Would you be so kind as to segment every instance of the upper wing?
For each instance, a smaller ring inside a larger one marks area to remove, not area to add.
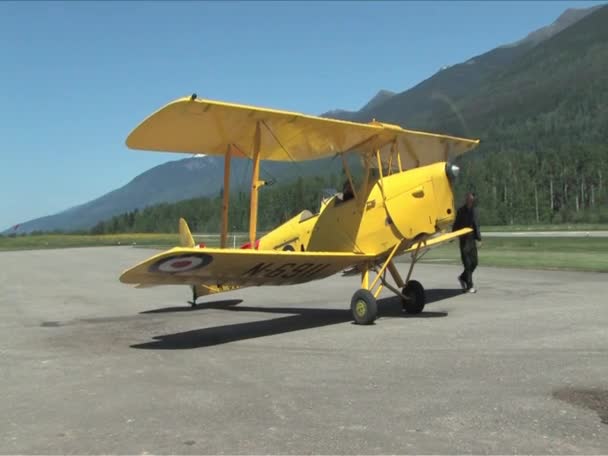
[[[318,252],[262,251],[243,249],[235,249],[189,248],[177,247],[156,255],[129,269],[120,276],[120,281],[124,283],[141,284],[234,284],[240,286],[296,284],[327,277],[349,266],[373,260],[375,256],[349,253]]]
[[[212,155],[224,155],[230,145],[235,146],[237,156],[252,158],[257,130],[259,126],[261,160],[290,161],[318,159],[353,150],[363,152],[385,147],[394,143],[402,156],[402,162],[410,161],[418,166],[432,163],[449,151],[451,155],[462,153],[473,148],[479,141],[402,129],[398,126],[376,122],[358,123],[306,115],[298,113],[188,97],[184,97],[169,103],[148,117],[130,133],[127,139],[127,146],[134,149],[189,153],[202,153]]]
[[[425,132],[403,129],[398,126],[375,122],[379,125],[382,125],[385,131],[379,138],[367,144],[368,149],[372,151],[379,150],[383,167],[391,166],[393,170],[397,168],[398,163],[397,154],[404,170],[432,164],[437,162],[450,160],[470,151],[479,144],[479,140],[468,139]],[[377,168],[377,160],[371,160],[370,165]]]

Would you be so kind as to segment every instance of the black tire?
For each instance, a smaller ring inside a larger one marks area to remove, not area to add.
[[[417,314],[423,311],[425,304],[425,294],[424,289],[420,282],[414,280],[410,280],[403,289],[402,293],[409,298],[403,300],[403,309],[409,314]]]
[[[351,300],[351,311],[356,324],[366,325],[371,324],[377,319],[377,302],[376,300],[370,291],[363,289],[359,289],[354,294]]]

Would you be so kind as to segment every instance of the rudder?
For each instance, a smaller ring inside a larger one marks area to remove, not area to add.
[[[194,247],[195,243],[192,235],[188,225],[184,218],[179,218],[179,233],[180,245],[183,247]]]

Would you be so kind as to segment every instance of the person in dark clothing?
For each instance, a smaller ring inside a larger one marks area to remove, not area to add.
[[[354,198],[354,193],[349,179],[344,184],[343,186],[342,201],[345,202],[349,200]]]
[[[464,271],[458,278],[464,292],[476,293],[476,289],[474,287],[472,275],[478,264],[477,243],[482,241],[480,232],[477,212],[474,206],[475,200],[475,195],[471,192],[467,192],[465,199],[465,204],[458,209],[453,226],[452,231],[456,231],[463,228],[470,227],[473,231],[459,238],[461,258],[464,267]]]

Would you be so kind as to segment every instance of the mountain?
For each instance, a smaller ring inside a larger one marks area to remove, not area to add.
[[[75,230],[87,230],[100,221],[121,213],[163,202],[169,203],[202,196],[216,196],[223,186],[223,158],[214,156],[201,156],[172,161],[156,166],[139,175],[125,185],[98,198],[81,205],[76,206],[56,214],[35,219],[21,224],[18,230],[20,234],[34,231]],[[287,182],[301,176],[340,174],[342,165],[339,160],[325,159],[294,163],[284,162],[262,162],[260,174],[261,178],[267,181]],[[231,191],[249,191],[251,168],[251,162],[244,159],[233,158],[231,165]]]
[[[600,8],[603,5],[598,5],[593,7],[578,9],[572,8],[568,9],[558,17],[558,19],[548,26],[536,30],[527,35],[526,37],[511,44],[505,46],[505,47],[518,45],[526,43],[531,43],[535,45],[550,38]]]
[[[365,112],[370,111],[381,105],[389,99],[393,97],[396,93],[391,91],[385,90],[380,90],[359,112]]]
[[[491,225],[546,223],[608,223],[608,191],[606,184],[608,173],[608,29],[608,5],[581,15],[567,28],[552,27],[543,40],[527,39],[514,46],[499,48],[442,71],[408,91],[388,97],[365,110],[347,114],[363,121],[375,118],[415,128],[480,138],[482,143],[474,152],[460,159],[461,173],[456,185],[457,202],[466,189],[477,193],[482,224]],[[166,219],[164,227],[158,223],[149,225],[151,230],[166,229],[178,207],[159,207],[135,218],[133,227],[152,218]],[[280,223],[276,209],[264,219],[265,227]],[[292,195],[298,189],[286,187],[283,193]],[[418,103],[420,110],[412,110],[411,103]],[[111,231],[118,222],[105,225]],[[192,202],[196,208],[208,203]],[[469,82],[475,76],[475,85]],[[241,218],[241,228],[246,219]]]
[[[427,129],[438,124],[434,120],[438,113],[452,108],[455,101],[467,95],[474,93],[481,84],[493,74],[504,69],[538,45],[598,10],[602,4],[591,8],[581,9],[568,9],[550,25],[534,31],[518,42],[496,48],[457,64],[445,66],[432,76],[406,91],[386,97],[356,112],[336,110],[326,113],[328,117],[334,117],[346,120],[369,122],[374,118],[390,123],[395,123],[412,129]]]
[[[530,35],[516,45],[498,48],[441,71],[411,89],[394,96],[367,112],[353,115],[351,120],[368,121],[374,118],[406,127],[481,139],[481,144],[473,153],[460,159],[461,174],[456,186],[456,199],[460,199],[464,190],[472,190],[482,197],[478,201],[483,223],[499,225],[541,223],[608,223],[608,190],[605,185],[608,174],[608,5],[601,5],[585,13],[561,15],[562,25],[555,24],[544,32]],[[563,28],[564,17],[573,23]]]
[[[339,109],[329,111],[320,115],[321,117],[334,118],[344,120],[353,120],[360,115],[373,109],[382,104],[395,95],[396,93],[388,90],[382,89],[358,111],[351,111]]]
[[[428,127],[454,134],[466,134],[481,138],[481,145],[475,153],[463,159],[459,190],[474,189],[486,199],[479,205],[487,222],[495,224],[552,222],[608,223],[608,194],[605,183],[608,172],[608,33],[608,6],[602,6],[553,36],[533,47],[510,65],[488,76],[478,87],[456,101],[448,108],[437,109]]]
[[[462,95],[450,104],[435,107],[432,119],[427,119],[425,127],[439,129],[454,134],[471,134],[493,141],[503,142],[508,139],[497,131],[518,125],[527,127],[526,131],[542,135],[558,127],[561,133],[568,131],[578,144],[582,141],[601,141],[608,133],[605,127],[606,109],[608,99],[608,5],[595,9],[574,24],[531,48],[508,65],[485,76],[475,88]],[[588,119],[583,126],[577,119],[583,115]],[[540,122],[546,124],[538,129],[531,128],[533,124]],[[548,125],[554,123],[558,116],[563,121],[558,125]]]
[[[366,122],[373,118],[407,127],[481,138],[483,143],[472,156],[481,157],[499,151],[543,150],[552,147],[562,151],[559,160],[573,160],[571,153],[561,149],[588,144],[605,144],[608,139],[608,77],[608,6],[601,5],[590,9],[565,11],[553,24],[533,32],[518,42],[497,48],[461,63],[446,67],[413,88],[397,94],[382,90],[357,112],[334,110],[323,116]],[[60,213],[21,224],[19,231],[66,229],[86,229],[111,216],[157,203],[217,194],[222,186],[223,164],[217,157],[201,157],[168,162],[145,172],[126,185],[95,200]],[[265,177],[276,177],[285,183],[296,176],[341,172],[339,160],[290,163],[264,163]],[[592,205],[603,192],[604,173],[599,166],[600,177],[592,182],[583,181],[564,182],[562,207],[584,207],[584,196]],[[232,186],[247,185],[249,163],[234,161]],[[461,185],[481,187],[488,184],[475,181],[476,177],[465,169]],[[571,197],[574,184],[581,189],[576,204]],[[552,191],[550,208],[554,210],[559,196]],[[489,191],[497,194],[495,182]],[[584,192],[585,185],[591,185],[591,191]],[[515,184],[504,182],[505,188]]]

